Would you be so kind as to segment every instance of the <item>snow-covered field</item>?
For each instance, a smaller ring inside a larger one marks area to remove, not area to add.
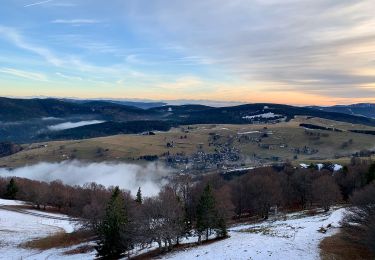
[[[319,243],[325,237],[333,235],[337,231],[345,209],[336,209],[329,212],[313,216],[307,216],[300,213],[289,214],[279,220],[269,221],[247,225],[239,225],[229,229],[230,238],[210,244],[192,248],[164,255],[162,259],[283,259],[319,259]],[[0,199],[0,259],[91,259],[95,258],[95,252],[73,255],[63,255],[67,251],[79,246],[67,248],[53,249],[42,251],[25,249],[18,246],[33,239],[44,237],[57,232],[72,232],[77,228],[76,224],[69,221],[66,215],[47,213],[27,209],[23,213],[6,210],[1,206],[8,205],[22,205],[24,202],[3,200]],[[157,248],[156,244],[147,249],[133,251],[132,253],[139,254]],[[324,234],[317,231],[322,227],[326,228],[330,223],[332,227]],[[183,243],[196,242],[196,238],[191,237],[187,239],[183,239]],[[37,213],[37,215],[31,215],[27,213]],[[50,217],[58,217],[56,219]]]
[[[27,210],[20,212],[12,211],[2,208],[2,206],[19,205],[23,205],[23,202],[0,199],[0,259],[55,259],[59,258],[76,259],[93,259],[94,254],[76,255],[62,255],[62,253],[73,248],[57,249],[47,250],[42,252],[37,250],[33,250],[21,248],[20,245],[31,240],[44,237],[59,232],[73,232],[76,228],[76,223],[70,221],[68,216],[60,214],[44,213],[39,211]]]
[[[259,224],[243,225],[231,228],[229,233],[230,238],[206,246],[202,246],[171,254],[164,256],[164,259],[212,259],[216,260],[221,259],[275,259],[282,260],[319,259],[319,242],[325,237],[330,236],[337,232],[337,228],[345,210],[343,209],[337,209],[329,213],[308,217],[302,217],[297,214],[293,214],[289,215],[287,220],[270,221]],[[327,227],[330,223],[332,227],[324,234],[317,231],[320,227]]]

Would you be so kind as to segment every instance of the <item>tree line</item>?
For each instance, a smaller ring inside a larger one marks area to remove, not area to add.
[[[344,238],[353,243],[359,244],[365,246],[375,256],[375,181],[374,183],[375,175],[375,164],[372,164],[369,169],[364,179],[366,185],[360,189],[356,190],[352,195],[350,199],[351,204],[346,213],[343,220],[343,230]]]
[[[300,169],[286,163],[283,167],[266,167],[250,170],[247,174],[227,180],[217,173],[204,176],[181,175],[174,176],[167,185],[162,188],[158,196],[143,198],[141,187],[135,196],[117,187],[105,187],[94,182],[81,186],[68,186],[59,181],[49,183],[20,178],[0,178],[0,197],[28,201],[41,210],[51,206],[62,212],[82,219],[86,228],[96,233],[98,244],[96,248],[99,256],[116,257],[124,256],[136,247],[143,248],[156,243],[161,251],[169,250],[181,242],[184,237],[196,236],[199,243],[214,237],[222,238],[227,236],[226,226],[228,222],[251,218],[266,219],[273,213],[321,207],[327,212],[333,204],[353,202],[357,207],[362,203],[360,198],[368,198],[373,201],[374,196],[365,195],[375,191],[372,182],[375,178],[375,165],[368,161],[357,158],[338,172],[314,169]],[[368,207],[368,219],[373,218],[373,207]],[[352,226],[348,225],[348,233]]]

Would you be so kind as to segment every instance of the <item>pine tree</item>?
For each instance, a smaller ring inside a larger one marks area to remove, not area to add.
[[[224,238],[228,236],[226,224],[225,220],[223,217],[219,219],[217,227],[217,237]]]
[[[136,195],[136,200],[135,201],[140,204],[142,204],[143,200],[140,186],[139,188]]]
[[[10,182],[9,183],[6,187],[6,190],[5,197],[9,199],[15,199],[16,197],[17,191],[18,193],[18,188],[15,182],[14,178],[11,178]]]
[[[97,255],[105,258],[114,259],[121,257],[125,252],[131,249],[131,241],[127,232],[128,218],[127,213],[125,208],[125,204],[120,191],[118,187],[116,187],[107,206],[105,215],[103,219],[100,223],[97,231],[99,240],[96,247]]]
[[[197,223],[196,225],[199,236],[199,243],[201,240],[201,235],[205,232],[206,240],[208,240],[210,233],[210,231],[216,227],[217,226],[217,222],[218,214],[216,207],[215,199],[212,192],[211,186],[208,184],[205,188],[199,201],[197,208]]]

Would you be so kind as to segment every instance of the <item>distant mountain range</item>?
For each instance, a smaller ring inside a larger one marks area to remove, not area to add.
[[[20,99],[0,98],[0,141],[28,142],[67,139],[77,139],[128,133],[138,133],[155,130],[167,130],[173,126],[192,124],[247,124],[257,122],[277,122],[283,120],[287,121],[298,115],[316,117],[356,124],[375,126],[375,104],[360,104],[345,106],[319,107],[299,107],[286,105],[262,103],[223,107],[213,107],[202,105],[187,105],[171,106],[164,103],[130,102],[125,101],[95,100],[45,99]]]
[[[143,102],[137,101],[117,100],[102,99],[88,100],[68,99],[62,99],[60,100],[71,102],[82,103],[93,102],[97,101],[100,102],[104,102],[117,104],[122,105],[135,107],[143,109],[147,109],[155,107],[160,107],[168,104],[164,102]]]
[[[311,108],[319,109],[320,110],[330,112],[335,112],[348,114],[352,115],[368,117],[373,118],[375,118],[375,104],[367,103],[358,103],[360,104],[344,105],[339,105],[327,107],[312,106]]]

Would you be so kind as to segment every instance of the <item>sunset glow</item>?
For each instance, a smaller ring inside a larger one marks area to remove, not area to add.
[[[3,2],[0,12],[0,96],[24,97],[41,96],[89,98],[113,98],[165,100],[205,100],[228,101],[243,103],[266,102],[302,105],[327,105],[366,102],[375,102],[375,2],[370,0],[358,1],[264,0],[252,1],[248,0],[232,1],[213,0],[201,1],[170,1],[162,0],[150,1],[138,0],[120,1],[51,0],[47,1],[16,0]]]

